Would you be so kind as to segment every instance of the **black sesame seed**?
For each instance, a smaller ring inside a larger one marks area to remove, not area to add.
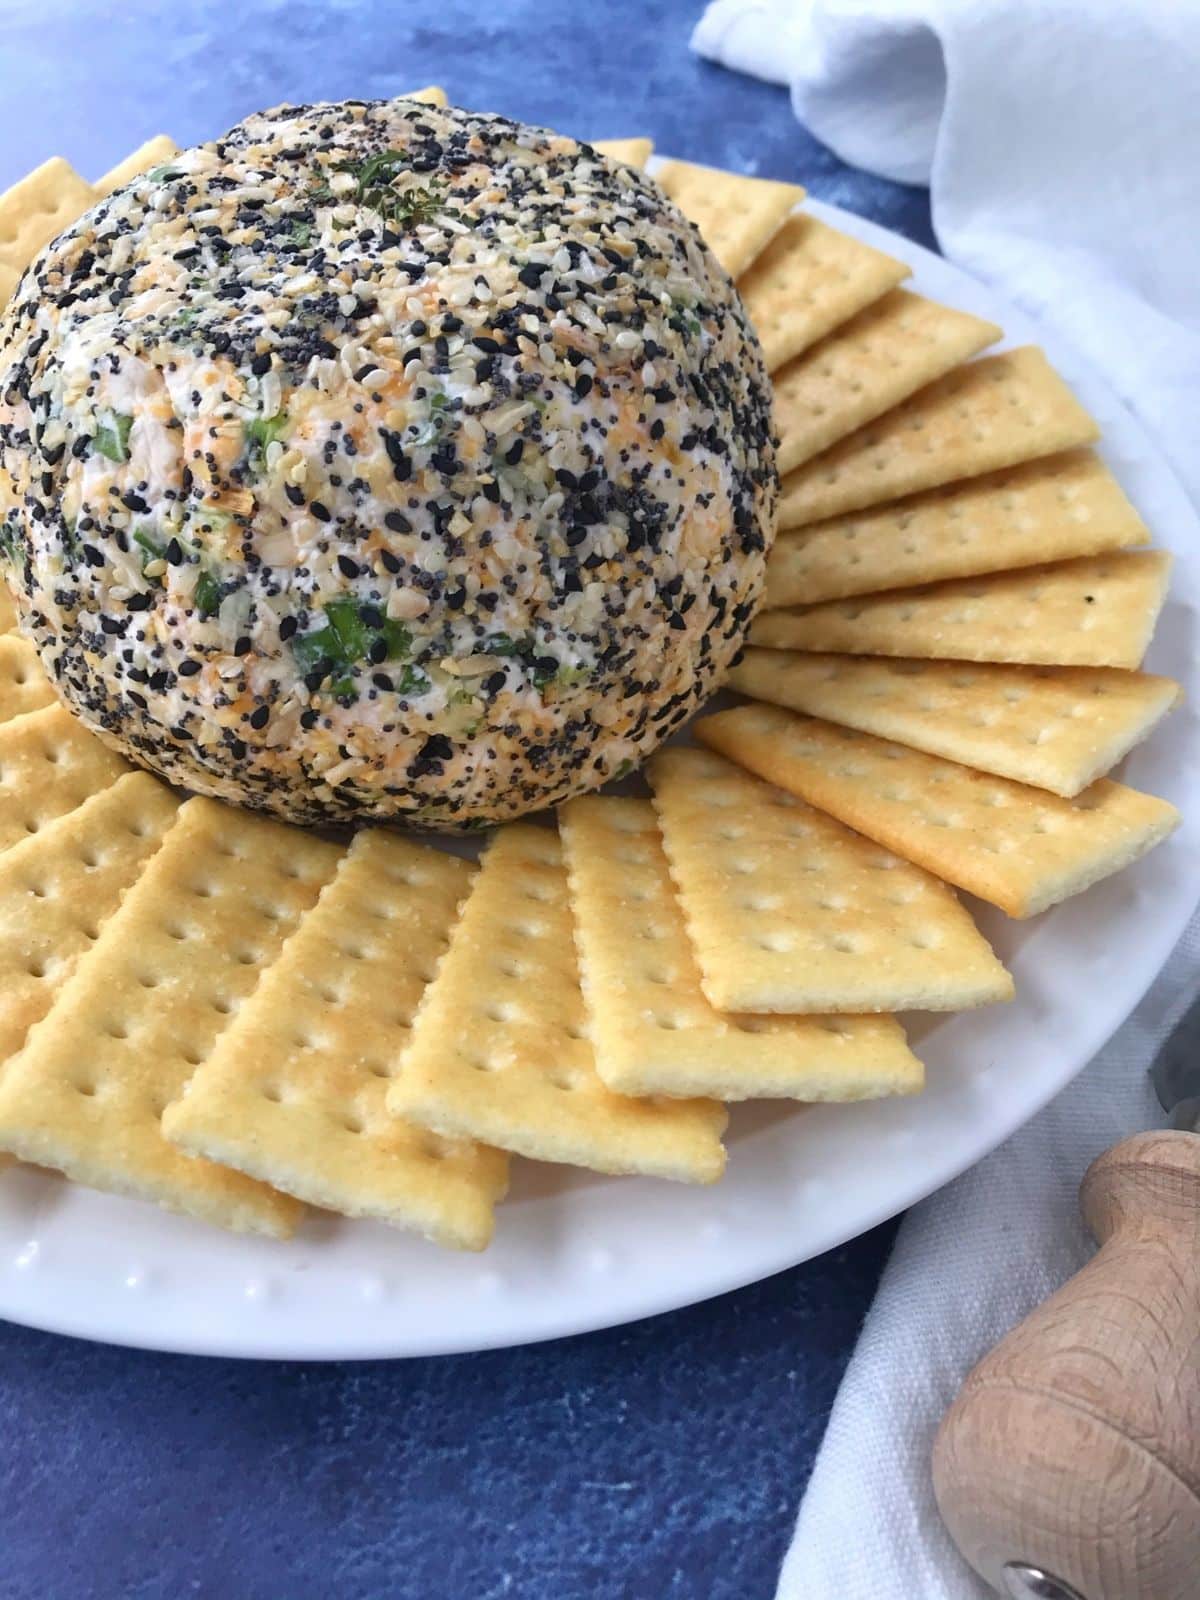
[[[257,356],[251,363],[250,369],[252,374],[256,376],[264,376],[270,371],[272,358],[268,353]]]
[[[298,485],[288,484],[285,487],[285,492],[291,504],[298,507],[304,505],[305,497],[303,491]]]
[[[266,705],[262,705],[254,710],[248,719],[251,727],[258,731],[266,727],[270,716],[270,708]]]
[[[332,515],[328,508],[320,501],[314,500],[309,503],[309,512],[320,522],[327,523],[332,520]]]
[[[344,553],[340,553],[337,558],[339,570],[346,577],[352,579],[358,576],[360,571],[358,563]]]
[[[384,518],[385,526],[392,531],[402,533],[411,533],[412,525],[409,519],[402,513],[398,511],[389,511]]]
[[[200,672],[203,664],[195,658],[189,658],[181,662],[178,668],[178,675],[182,677],[190,677]],[[154,688],[154,682],[152,678],[150,687]]]
[[[249,653],[252,648],[252,640],[247,636],[240,636],[235,642],[233,649],[234,655],[239,657]]]

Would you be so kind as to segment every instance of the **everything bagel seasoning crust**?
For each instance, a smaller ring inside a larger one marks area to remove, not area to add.
[[[51,244],[30,267],[0,323],[0,526],[22,624],[67,703],[110,744],[179,785],[308,824],[375,818],[446,830],[497,822],[585,791],[641,762],[721,681],[761,596],[777,498],[768,377],[734,287],[696,234],[650,179],[569,139],[503,119],[400,101],[276,108],[118,190]]]

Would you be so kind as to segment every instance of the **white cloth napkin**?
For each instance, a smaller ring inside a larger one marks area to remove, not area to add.
[[[900,180],[931,185],[935,230],[944,253],[1072,340],[1153,435],[1200,506],[1200,8],[1191,0],[715,0],[695,29],[694,48],[729,66],[790,85],[798,118],[848,162]],[[1022,1315],[1083,1263],[1091,1248],[1077,1217],[1077,1184],[1090,1158],[1125,1134],[1160,1121],[1145,1071],[1200,987],[1200,923],[1194,922],[1149,997],[1080,1079],[1004,1147],[908,1215],[840,1391],[780,1579],[779,1600],[963,1600],[988,1593],[956,1554],[937,1514],[930,1487],[929,1454],[936,1426],[966,1372]]]

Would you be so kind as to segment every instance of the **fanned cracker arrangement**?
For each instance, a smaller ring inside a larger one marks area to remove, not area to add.
[[[768,559],[766,602],[727,684],[750,702],[698,721],[695,746],[663,749],[649,764],[650,798],[585,797],[561,808],[556,829],[519,822],[498,829],[476,864],[381,829],[334,842],[203,799],[183,799],[113,754],[60,705],[3,589],[0,600],[0,1161],[11,1156],[229,1228],[285,1238],[310,1206],[406,1228],[453,1249],[484,1248],[515,1157],[702,1184],[722,1176],[727,1103],[757,1098],[845,1102],[920,1091],[924,1075],[896,1012],[959,1010],[1011,999],[1015,986],[958,891],[1028,918],[1136,860],[1176,826],[1173,807],[1107,776],[1180,700],[1178,684],[1140,670],[1165,594],[1170,563],[1095,450],[1098,428],[1037,348],[980,354],[1003,335],[993,324],[902,289],[909,267],[804,212],[796,186],[669,161],[656,176],[736,281],[775,383],[783,529]],[[37,250],[99,199],[178,152],[161,134],[91,185],[56,157],[0,198],[0,307]],[[598,142],[604,159],[644,169],[653,147],[638,137]]]

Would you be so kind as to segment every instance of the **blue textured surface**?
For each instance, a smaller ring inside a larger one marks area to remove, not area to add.
[[[768,1600],[827,1411],[891,1240],[889,1226],[819,1260],[732,1296],[629,1328],[521,1351],[413,1363],[315,1366],[201,1361],[100,1348],[0,1324],[0,1595],[5,1600],[174,1600],[185,1595],[244,1600]],[[0,88],[5,108],[0,188],[55,152],[94,176],[160,128],[186,144],[211,136],[253,108],[287,99],[382,96],[436,80],[457,100],[594,137],[647,133],[668,153],[806,183],[810,191],[930,243],[927,196],[852,172],[795,124],[784,92],[701,64],[685,47],[699,4],[614,0],[593,8],[567,0],[493,0],[493,4],[240,4],[128,0],[121,6],[7,0],[0,18]]]

